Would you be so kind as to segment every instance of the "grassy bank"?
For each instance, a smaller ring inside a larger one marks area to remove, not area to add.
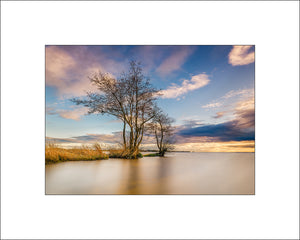
[[[88,161],[93,160],[108,159],[108,155],[104,153],[103,152],[99,144],[94,144],[93,147],[83,146],[77,148],[67,149],[61,148],[58,146],[54,144],[46,144],[45,155],[45,160],[46,164],[56,163],[60,162],[69,161]]]
[[[101,148],[99,144],[95,144],[91,147],[83,145],[81,147],[77,147],[68,149],[60,147],[56,144],[48,143],[45,150],[45,163],[48,164],[57,163],[67,161],[88,161],[105,159],[112,158],[135,159],[146,157],[154,157],[159,156],[159,153],[151,153],[143,155],[144,154],[138,153],[135,155],[130,154],[129,152],[122,149],[112,149],[108,150],[108,153],[104,153]]]

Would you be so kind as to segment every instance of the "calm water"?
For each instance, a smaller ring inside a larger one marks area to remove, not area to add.
[[[254,153],[169,153],[166,157],[162,158],[158,157],[148,157],[136,160],[112,159],[107,160],[67,162],[50,165],[46,165],[46,194],[254,194]]]

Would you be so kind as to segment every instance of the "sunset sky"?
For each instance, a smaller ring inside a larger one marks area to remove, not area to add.
[[[150,77],[152,85],[161,90],[162,95],[158,100],[158,105],[171,117],[175,119],[176,132],[174,136],[176,143],[176,150],[187,151],[212,152],[254,152],[254,128],[254,46],[149,46],[78,46],[46,46],[46,135],[47,141],[53,141],[64,146],[71,146],[99,142],[105,148],[113,146],[120,141],[120,132],[123,124],[110,115],[85,115],[87,109],[81,106],[75,106],[69,99],[73,97],[84,96],[87,90],[93,90],[88,77],[99,70],[110,73],[117,77],[122,71],[126,71],[129,60],[136,60],[141,62],[146,75]],[[143,148],[153,149],[154,145],[151,139],[145,138]]]

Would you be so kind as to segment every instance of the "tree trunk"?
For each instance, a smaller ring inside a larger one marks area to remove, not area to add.
[[[133,133],[134,135],[133,131],[133,127],[131,125],[130,128],[130,133],[129,148],[130,152],[133,148]]]
[[[165,151],[163,150],[159,152],[159,156],[164,157],[165,153]]]
[[[125,150],[127,148],[126,143],[126,123],[124,119],[123,122],[123,146]]]

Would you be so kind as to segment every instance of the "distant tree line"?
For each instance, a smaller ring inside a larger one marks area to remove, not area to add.
[[[88,108],[88,114],[108,114],[113,116],[122,121],[123,125],[122,138],[122,156],[126,158],[136,158],[140,156],[140,146],[146,132],[155,138],[160,156],[164,156],[166,151],[172,148],[172,144],[171,137],[174,130],[172,126],[173,120],[157,106],[156,100],[159,95],[159,90],[153,87],[150,83],[150,79],[143,74],[141,64],[135,61],[130,61],[128,72],[123,72],[117,79],[110,74],[99,72],[96,73],[89,78],[91,82],[98,90],[94,92],[88,92],[84,99],[74,98],[70,100],[78,105],[82,105]]]

